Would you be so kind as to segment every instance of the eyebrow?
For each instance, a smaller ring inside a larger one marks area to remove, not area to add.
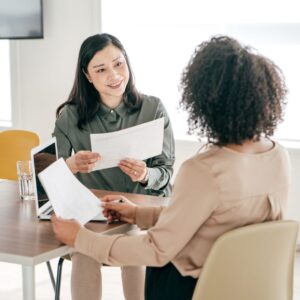
[[[100,65],[96,65],[91,68],[98,68],[104,66],[104,64],[98,64]],[[121,56],[116,57],[118,58],[113,59],[112,63],[113,62],[114,62],[123,57]]]

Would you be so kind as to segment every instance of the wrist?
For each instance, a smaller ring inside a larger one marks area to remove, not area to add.
[[[137,210],[137,206],[134,206],[134,210],[133,219],[133,224],[136,224],[136,218]]]
[[[69,168],[73,174],[75,174],[79,171],[74,160],[74,157],[72,156],[66,159],[66,163]]]
[[[149,179],[149,175],[148,168],[146,168],[146,173],[144,177],[140,182],[141,183],[145,185],[147,184]]]

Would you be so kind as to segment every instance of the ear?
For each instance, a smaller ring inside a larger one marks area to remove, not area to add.
[[[89,82],[92,83],[92,81],[89,74],[84,71],[84,69],[82,69],[82,71],[86,77]]]

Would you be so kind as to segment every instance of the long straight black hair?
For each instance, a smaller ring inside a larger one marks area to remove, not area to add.
[[[86,77],[88,64],[97,52],[102,50],[106,47],[111,44],[120,49],[124,56],[129,70],[129,80],[124,93],[123,100],[125,105],[130,112],[136,110],[140,107],[141,97],[136,88],[134,82],[134,77],[126,51],[120,41],[115,37],[106,33],[98,34],[88,37],[82,44],[79,53],[75,77],[74,83],[69,96],[67,100],[58,107],[56,111],[56,117],[58,117],[64,106],[68,104],[77,106],[78,120],[77,126],[80,129],[94,118],[100,106],[101,97],[99,93],[95,88],[92,83],[90,83]]]

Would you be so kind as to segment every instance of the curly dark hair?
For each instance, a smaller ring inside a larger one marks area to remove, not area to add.
[[[246,140],[258,140],[263,136],[272,136],[278,122],[282,121],[285,104],[286,90],[283,74],[279,68],[269,59],[257,54],[249,47],[244,47],[236,40],[226,36],[218,36],[212,38],[208,41],[201,43],[196,49],[182,75],[181,83],[182,95],[180,106],[189,113],[188,123],[190,133],[197,131],[201,137],[206,136],[209,142],[222,146],[230,143],[241,144]]]

